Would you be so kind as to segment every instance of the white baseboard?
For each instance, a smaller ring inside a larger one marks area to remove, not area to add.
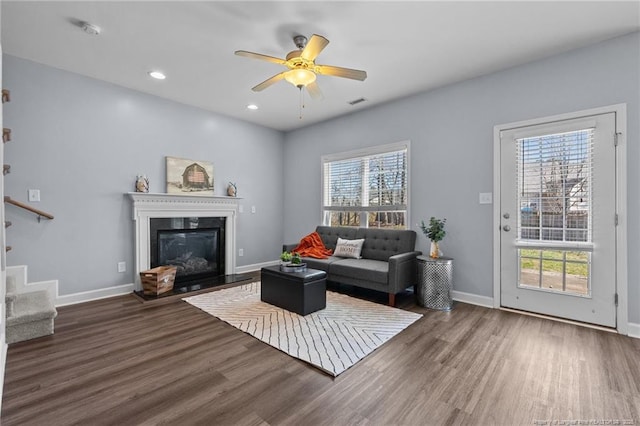
[[[636,338],[640,338],[640,324],[636,323],[628,323],[628,336],[631,337]]]
[[[135,289],[135,284],[131,283],[132,284],[127,284],[71,294],[54,297],[56,307],[64,306],[112,297],[122,295],[131,294]],[[274,261],[266,262],[261,263],[236,267],[236,274],[258,271],[263,267],[280,264],[278,260]]]
[[[6,271],[7,275],[15,276],[18,284],[18,292],[28,291],[45,290],[49,291],[51,297],[57,307],[97,300],[117,296],[131,294],[135,288],[133,283],[65,295],[58,296],[58,281],[54,280],[30,283],[26,283],[27,277],[27,266],[23,265],[18,266],[7,267]],[[493,298],[452,290],[452,298],[457,301],[489,308],[494,308],[493,302]],[[262,268],[279,264],[279,260],[241,266],[236,268],[236,273],[247,273],[257,271]],[[628,337],[640,338],[640,324],[636,323],[628,323]],[[0,364],[0,378],[4,378],[4,366]],[[5,343],[0,349],[6,356],[7,345]],[[0,385],[0,398],[3,389]]]
[[[494,308],[493,303],[493,298],[457,291],[453,290],[452,293],[452,298],[457,301],[472,304],[489,308]],[[640,324],[636,323],[628,323],[628,336],[635,338],[640,338]]]
[[[481,306],[489,308],[494,308],[493,302],[493,298],[484,296],[481,296],[469,293],[452,290],[451,294],[453,299],[460,302]]]
[[[58,292],[59,291],[58,280],[52,280],[29,283],[27,276],[27,265],[19,265],[15,266],[10,266],[6,268],[6,272],[7,276],[13,276],[16,280],[16,291],[19,293],[43,290],[47,290],[56,307],[75,304],[79,303],[132,293],[134,289],[134,284],[127,284],[83,292],[76,293],[60,296]]]
[[[110,287],[94,290],[66,295],[58,296],[55,303],[56,307],[69,305],[101,299],[122,295],[131,294],[134,290],[134,285],[133,283],[127,284]]]
[[[132,293],[135,289],[135,284],[131,283],[132,284],[127,284],[83,292],[54,297],[56,307],[69,305],[107,298],[110,297],[118,296]],[[236,267],[236,274],[258,271],[263,267],[275,265],[279,264],[279,261],[275,261],[265,262],[261,263]]]
[[[489,297],[476,295],[474,294],[457,291],[452,291],[452,298],[457,301],[490,308],[494,308],[493,303],[493,298]],[[236,268],[236,273],[245,273],[257,271],[264,267],[277,265],[281,262],[278,259],[273,261],[265,262],[257,264],[247,265]]]
[[[60,296],[57,296],[55,306],[64,306],[112,297],[128,294],[132,293],[135,289],[135,283],[121,285],[99,289]],[[280,261],[272,261],[261,263],[236,267],[236,274],[252,272],[260,270],[263,267],[277,265]]]
[[[127,284],[64,295],[58,295],[58,280],[27,283],[21,286],[19,291],[25,291],[48,290],[56,307],[65,306],[122,295],[131,294],[135,289],[135,283]],[[18,283],[26,283],[27,266],[23,265],[12,267],[7,267],[7,274],[15,276]],[[236,268],[236,273],[246,273],[260,270],[263,267],[277,265],[279,260],[243,266]]]
[[[122,295],[131,294],[135,289],[135,284],[131,283],[132,284],[127,284],[71,294],[54,297],[56,307],[64,306],[112,297]],[[257,271],[266,266],[276,265],[280,261],[272,261],[256,264],[248,265],[237,267],[235,273],[237,274]]]
[[[278,260],[274,260],[276,261],[272,261],[255,264],[240,266],[241,267],[236,267],[236,272],[237,274],[241,273],[245,273],[257,271],[261,270],[261,268],[271,266],[277,265],[281,262]]]

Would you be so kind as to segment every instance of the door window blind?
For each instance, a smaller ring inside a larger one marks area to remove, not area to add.
[[[518,169],[518,196],[520,207],[519,236],[521,240],[576,242],[591,242],[591,219],[593,171],[593,142],[594,128],[518,139],[517,159]]]

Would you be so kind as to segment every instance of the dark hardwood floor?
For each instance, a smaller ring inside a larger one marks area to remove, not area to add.
[[[417,307],[410,292],[396,298],[400,308],[424,314],[423,318],[335,379],[241,332],[179,299],[163,303],[142,303],[131,295],[59,308],[55,335],[9,346],[1,417],[2,425],[137,425],[141,424],[204,425],[352,425],[501,424],[508,425],[557,424],[561,421],[617,421],[640,425],[640,341],[612,333],[460,303],[449,314]],[[385,295],[358,294],[385,302]]]

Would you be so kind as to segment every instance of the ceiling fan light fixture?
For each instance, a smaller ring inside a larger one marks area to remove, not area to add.
[[[302,68],[288,70],[284,75],[285,80],[298,88],[306,86],[312,83],[316,80],[316,74],[310,70]]]

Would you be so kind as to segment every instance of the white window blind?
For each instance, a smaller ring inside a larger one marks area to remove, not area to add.
[[[518,197],[520,204],[519,236],[521,240],[572,242],[591,242],[591,227],[593,152],[594,128],[589,128],[581,130],[517,139],[518,189]]]
[[[348,153],[323,158],[323,207],[324,221],[325,225],[345,226],[406,228],[408,199],[408,146],[395,144],[390,146],[374,149],[369,152]]]

